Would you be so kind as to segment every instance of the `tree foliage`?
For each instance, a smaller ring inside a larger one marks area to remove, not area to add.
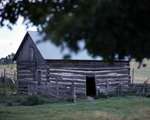
[[[72,51],[77,52],[81,49],[78,44],[81,40],[85,42],[85,48],[93,57],[98,56],[102,56],[106,60],[114,60],[118,55],[118,59],[122,59],[126,56],[136,59],[140,61],[144,58],[150,58],[150,11],[150,0],[0,0],[0,20],[1,26],[15,24],[19,16],[23,16],[26,23],[31,23],[34,25],[38,26],[39,30],[46,33],[49,38],[57,45],[63,46],[65,42],[65,45]]]

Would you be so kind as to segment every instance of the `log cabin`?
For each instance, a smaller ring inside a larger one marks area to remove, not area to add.
[[[130,72],[129,61],[114,61],[113,64],[107,63],[103,61],[97,60],[82,59],[78,58],[78,59],[65,60],[60,58],[56,58],[53,55],[57,54],[58,50],[55,51],[54,47],[50,41],[45,41],[39,42],[43,36],[37,32],[33,31],[28,31],[25,36],[20,45],[15,55],[14,60],[16,61],[17,67],[18,93],[22,94],[33,95],[41,94],[42,95],[46,95],[52,98],[60,99],[81,98],[85,98],[88,96],[94,97],[98,96],[102,93],[110,94],[114,92],[118,86],[128,86],[130,83]]]

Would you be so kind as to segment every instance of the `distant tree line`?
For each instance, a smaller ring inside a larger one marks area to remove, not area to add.
[[[0,64],[4,64],[2,65],[9,64],[13,64],[14,63],[13,59],[15,54],[14,53],[10,53],[12,54],[5,56],[7,57],[0,58]]]

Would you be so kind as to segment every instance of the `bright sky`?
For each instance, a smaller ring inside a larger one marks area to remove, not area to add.
[[[7,55],[12,53],[16,53],[16,51],[18,48],[27,30],[25,25],[22,24],[23,20],[24,19],[20,18],[17,23],[18,24],[14,25],[13,29],[11,30],[6,27],[1,27],[0,30],[0,58],[2,57],[6,57]],[[31,30],[33,31],[37,29],[34,27],[28,29]]]

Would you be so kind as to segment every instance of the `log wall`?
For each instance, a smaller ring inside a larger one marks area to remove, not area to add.
[[[50,60],[45,63],[39,64],[26,62],[18,64],[18,77],[19,81],[26,81],[19,84],[18,87],[19,91],[23,93],[32,94],[44,94],[57,99],[76,98],[85,98],[86,96],[86,77],[89,76],[93,76],[95,77],[96,89],[96,93],[97,97],[100,93],[110,93],[115,90],[116,90],[117,86],[121,85],[122,86],[128,86],[130,82],[130,72],[129,63],[127,62],[114,62],[114,64],[110,64],[98,61],[84,61],[76,60],[78,61],[72,60]],[[37,71],[41,71],[41,79],[40,84],[38,83],[36,75]]]
[[[84,97],[86,97],[86,77],[89,76],[95,76],[96,88],[97,97],[100,93],[105,92],[112,92],[114,89],[114,92],[119,85],[124,86],[128,86],[130,82],[130,72],[129,63],[127,62],[115,62],[114,64],[110,64],[102,62],[96,61],[54,61],[52,60],[48,62],[49,66],[49,81],[53,83],[54,83],[58,82],[59,86],[64,85],[72,85],[72,81],[73,82],[75,89],[75,93],[77,98]],[[58,81],[53,77],[51,76],[57,76],[59,77]]]

